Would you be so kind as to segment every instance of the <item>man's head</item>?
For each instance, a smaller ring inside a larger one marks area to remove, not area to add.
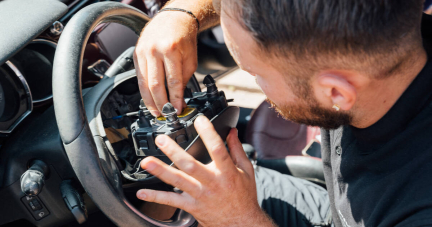
[[[257,82],[281,115],[296,122],[330,128],[352,123],[356,120],[355,116],[362,112],[367,99],[374,98],[368,91],[379,88],[380,81],[395,80],[404,80],[398,77],[413,64],[412,55],[422,48],[420,29],[423,0],[408,1],[404,0],[250,0],[221,0],[221,21],[226,41],[231,53],[241,68],[256,76]],[[334,104],[340,106],[341,112],[331,108]]]

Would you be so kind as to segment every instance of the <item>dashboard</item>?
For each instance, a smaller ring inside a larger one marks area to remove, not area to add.
[[[64,26],[73,14],[87,5],[99,1],[97,0],[76,0],[74,1],[62,1],[68,4],[68,12],[60,18],[47,29],[29,42],[13,55],[0,65],[0,137],[5,137],[12,133],[33,112],[42,112],[52,105],[52,74],[53,62],[58,39]],[[125,26],[117,24],[104,24],[97,27],[90,38],[86,48],[83,61],[82,80],[82,84],[83,88],[94,86],[101,79],[100,76],[121,53],[126,49],[132,46],[137,42],[138,36]],[[145,10],[142,1],[133,1],[129,0],[124,2]],[[99,65],[97,73],[89,69],[99,62],[106,64],[104,65]]]
[[[52,90],[51,86],[52,80],[52,67],[56,43],[48,40],[37,39],[33,41],[4,64],[0,66],[0,133],[11,133],[19,124],[23,120],[32,112],[33,106],[42,103],[52,100]]]
[[[28,84],[23,76],[16,66],[10,61],[8,61],[0,67],[0,132],[5,133],[10,133],[32,110],[32,100]]]
[[[56,41],[42,38],[36,38],[16,54],[0,66],[0,133],[5,134],[11,133],[32,111],[34,107],[41,109],[52,104],[52,71],[55,52],[57,46]],[[115,24],[107,24],[94,33],[94,42],[89,42],[84,62],[83,73],[83,86],[91,86],[97,83],[101,78],[86,69],[96,62],[103,62],[107,63],[107,68],[98,73],[103,74],[112,62],[126,49],[132,46],[136,43],[138,36],[129,29],[121,25]],[[116,31],[121,35],[109,35]]]

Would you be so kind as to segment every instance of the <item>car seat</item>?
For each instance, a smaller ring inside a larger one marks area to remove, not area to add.
[[[263,102],[252,114],[252,116],[247,126],[245,137],[246,144],[244,146],[246,152],[250,157],[254,155],[256,157],[257,165],[261,166],[311,181],[325,187],[325,183],[321,158],[319,141],[320,137],[320,129],[317,127],[313,127],[295,123],[291,121],[283,119],[267,102]],[[315,149],[319,149],[317,153]]]

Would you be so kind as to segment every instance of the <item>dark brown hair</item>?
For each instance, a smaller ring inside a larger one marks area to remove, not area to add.
[[[367,54],[368,58],[362,57],[366,61],[376,61],[380,59],[389,63],[385,70],[392,71],[403,59],[403,54],[413,45],[421,45],[420,27],[423,5],[423,0],[230,0],[234,4],[230,15],[234,13],[237,19],[252,36],[260,47],[267,52],[274,52],[278,54],[291,55],[297,58],[307,57],[324,54],[329,54],[329,56],[344,55],[354,56]],[[386,57],[399,55],[399,59],[389,61]],[[380,55],[375,58],[369,57]]]

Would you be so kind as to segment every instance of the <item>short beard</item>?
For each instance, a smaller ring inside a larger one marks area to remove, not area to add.
[[[320,106],[316,100],[310,98],[303,105],[299,104],[278,106],[275,103],[268,99],[265,100],[272,105],[270,106],[277,111],[284,119],[289,120],[301,124],[305,124],[311,126],[317,126],[329,130],[338,128],[343,125],[349,125],[352,121],[352,117],[347,113],[339,112],[335,110],[331,109],[327,109]]]

